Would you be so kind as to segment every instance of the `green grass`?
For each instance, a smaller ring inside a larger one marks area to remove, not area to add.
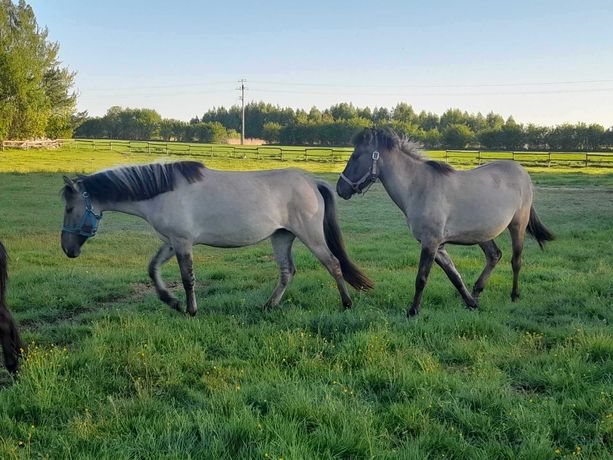
[[[498,238],[504,255],[482,296],[480,312],[468,312],[440,268],[433,269],[418,319],[407,320],[403,314],[411,298],[420,249],[410,236],[401,214],[378,183],[366,196],[338,202],[341,224],[351,256],[378,284],[369,294],[354,293],[355,309],[342,312],[333,280],[301,244],[295,246],[297,273],[280,308],[268,314],[259,310],[276,283],[277,273],[268,241],[246,249],[197,248],[194,255],[200,313],[193,319],[175,313],[158,301],[147,279],[146,265],[159,243],[150,228],[140,219],[107,212],[98,236],[87,243],[80,258],[69,261],[60,250],[59,235],[63,211],[59,196],[62,172],[90,171],[120,163],[147,161],[148,157],[113,152],[56,151],[0,152],[0,234],[11,254],[9,302],[31,347],[18,381],[0,372],[0,458],[348,458],[509,458],[610,458],[613,439],[613,341],[611,333],[613,278],[613,175],[599,170],[534,170],[536,205],[543,222],[559,236],[543,253],[532,240],[525,245],[521,302],[511,303],[510,243],[506,234]],[[450,247],[450,253],[466,281],[474,282],[485,261],[478,248]],[[209,166],[230,169],[280,166],[274,161],[214,160]],[[175,262],[163,268],[163,275],[184,299]],[[322,173],[330,164],[296,163]],[[322,174],[332,182],[336,174]]]

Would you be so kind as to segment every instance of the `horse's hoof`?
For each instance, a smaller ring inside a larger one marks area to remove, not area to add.
[[[189,316],[194,317],[197,313],[197,309],[193,310],[190,311],[189,309],[187,312],[189,315]]]
[[[512,292],[511,297],[512,302],[515,302],[519,300],[520,299],[520,295],[515,293],[513,293]]]
[[[343,303],[343,306],[345,310],[353,309],[352,308],[352,302],[347,302],[349,303]]]
[[[178,299],[171,299],[166,303],[173,309],[179,312],[182,312],[180,303]]]
[[[407,318],[410,318],[416,316],[419,312],[419,310],[413,307],[411,307],[411,308],[407,310]]]
[[[468,304],[467,303],[466,308],[471,311],[475,311],[479,309],[479,305],[476,303],[473,305]]]

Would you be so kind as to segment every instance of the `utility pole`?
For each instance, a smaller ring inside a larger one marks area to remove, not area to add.
[[[241,145],[245,144],[244,143],[245,135],[245,92],[246,86],[245,88],[246,79],[243,78],[237,82],[241,85],[237,89],[241,91],[241,95],[240,98],[242,107],[241,110]]]

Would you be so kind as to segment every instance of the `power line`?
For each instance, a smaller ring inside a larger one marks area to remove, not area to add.
[[[518,83],[514,82],[498,83],[457,84],[447,84],[443,85],[429,84],[382,84],[378,85],[366,84],[315,83],[273,81],[253,80],[252,83],[268,85],[285,86],[331,87],[374,88],[470,88],[493,87],[510,87],[533,86],[568,85],[583,84],[606,83],[613,83],[613,79],[600,79],[596,80],[583,80],[534,82]]]
[[[439,96],[494,96],[517,95],[533,95],[556,94],[588,93],[593,92],[612,92],[613,88],[568,89],[535,91],[492,92],[453,92],[455,93],[435,92],[424,93],[416,92],[408,93],[400,91],[394,92],[365,92],[359,91],[349,92],[327,91],[309,91],[256,88],[250,89],[257,93],[274,93],[297,94],[326,95],[351,96]]]
[[[197,87],[206,86],[227,85],[233,83],[233,81],[213,81],[211,82],[206,82],[186,84],[169,84],[165,85],[143,86],[124,87],[120,88],[115,87],[111,88],[86,88],[84,89],[91,92],[106,91],[128,90],[151,89],[169,89],[180,88]]]

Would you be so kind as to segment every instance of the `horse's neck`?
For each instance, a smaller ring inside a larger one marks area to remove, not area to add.
[[[389,152],[381,166],[380,179],[384,187],[391,198],[401,210],[405,213],[414,206],[413,201],[419,197],[422,193],[416,193],[422,186],[424,178],[424,169],[425,163],[421,160],[413,158],[400,152]]]
[[[146,218],[147,210],[144,201],[118,201],[120,202],[115,202],[93,203],[94,207],[94,212],[115,211],[137,216],[142,218]]]

